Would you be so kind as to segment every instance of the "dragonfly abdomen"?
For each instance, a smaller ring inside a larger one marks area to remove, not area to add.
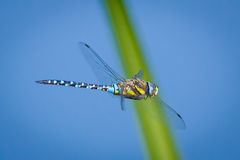
[[[108,91],[113,87],[110,85],[102,85],[92,84],[81,82],[70,81],[60,80],[38,80],[40,81],[35,81],[38,83],[48,85],[54,85],[65,86],[69,87],[82,88],[95,89],[97,90]]]

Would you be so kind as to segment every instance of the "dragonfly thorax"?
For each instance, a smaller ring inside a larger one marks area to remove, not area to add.
[[[147,98],[148,96],[148,89],[147,82],[143,80],[139,79],[138,79],[132,78],[134,79],[127,79],[124,81],[118,83],[114,85],[113,85],[115,90],[114,94],[122,96],[126,98],[138,100]]]

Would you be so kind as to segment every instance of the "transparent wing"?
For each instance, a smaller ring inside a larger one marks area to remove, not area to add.
[[[125,98],[121,96],[120,98],[121,106],[121,110],[124,111],[125,109]]]
[[[133,78],[137,78],[142,79],[143,77],[144,73],[141,69],[138,73],[133,76]]]
[[[79,46],[81,50],[81,52],[84,56],[94,72],[100,83],[105,84],[111,84],[116,83],[121,81],[125,81],[125,79],[116,72],[100,57],[88,44],[81,42],[79,42]]]
[[[166,103],[165,102],[161,100],[161,103],[164,108],[164,109],[166,113],[167,118],[171,121],[169,122],[174,125],[174,127],[181,129],[186,129],[186,125],[181,115],[178,113],[171,107]]]

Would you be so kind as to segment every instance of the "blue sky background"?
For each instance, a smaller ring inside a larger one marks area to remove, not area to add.
[[[9,1],[3,0],[0,4],[0,68],[1,78],[0,101],[0,159],[105,159],[142,159],[146,157],[138,126],[131,103],[127,102],[127,112],[121,112],[118,99],[101,92],[60,87],[48,87],[35,84],[34,80],[51,78],[91,82],[98,82],[77,46],[77,42],[82,41],[89,43],[117,72],[122,73],[121,66],[109,23],[101,1],[41,1],[27,0],[23,2],[14,0]],[[235,0],[207,1],[150,1],[150,2],[131,0],[128,4],[129,10],[144,51],[151,68],[161,89],[161,93],[165,100],[183,116],[187,124],[187,131],[174,131],[181,154],[184,159],[235,159],[239,158],[240,111],[239,106],[240,87],[239,82],[240,54],[240,17],[239,2]]]

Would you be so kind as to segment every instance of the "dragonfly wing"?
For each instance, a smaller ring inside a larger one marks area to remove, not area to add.
[[[143,77],[144,73],[141,69],[138,73],[133,76],[133,78],[137,78],[142,79]]]
[[[120,100],[121,102],[121,110],[124,111],[125,109],[125,98],[123,97],[122,96]]]
[[[167,117],[174,126],[180,129],[185,129],[186,127],[186,125],[181,115],[178,113],[171,107],[166,103],[165,102],[161,100],[161,103],[164,108],[164,110],[166,113]]]
[[[79,46],[81,50],[81,52],[84,56],[91,67],[92,68],[100,83],[105,84],[111,84],[115,83],[126,80],[116,72],[100,57],[88,44],[81,42],[79,42]]]

